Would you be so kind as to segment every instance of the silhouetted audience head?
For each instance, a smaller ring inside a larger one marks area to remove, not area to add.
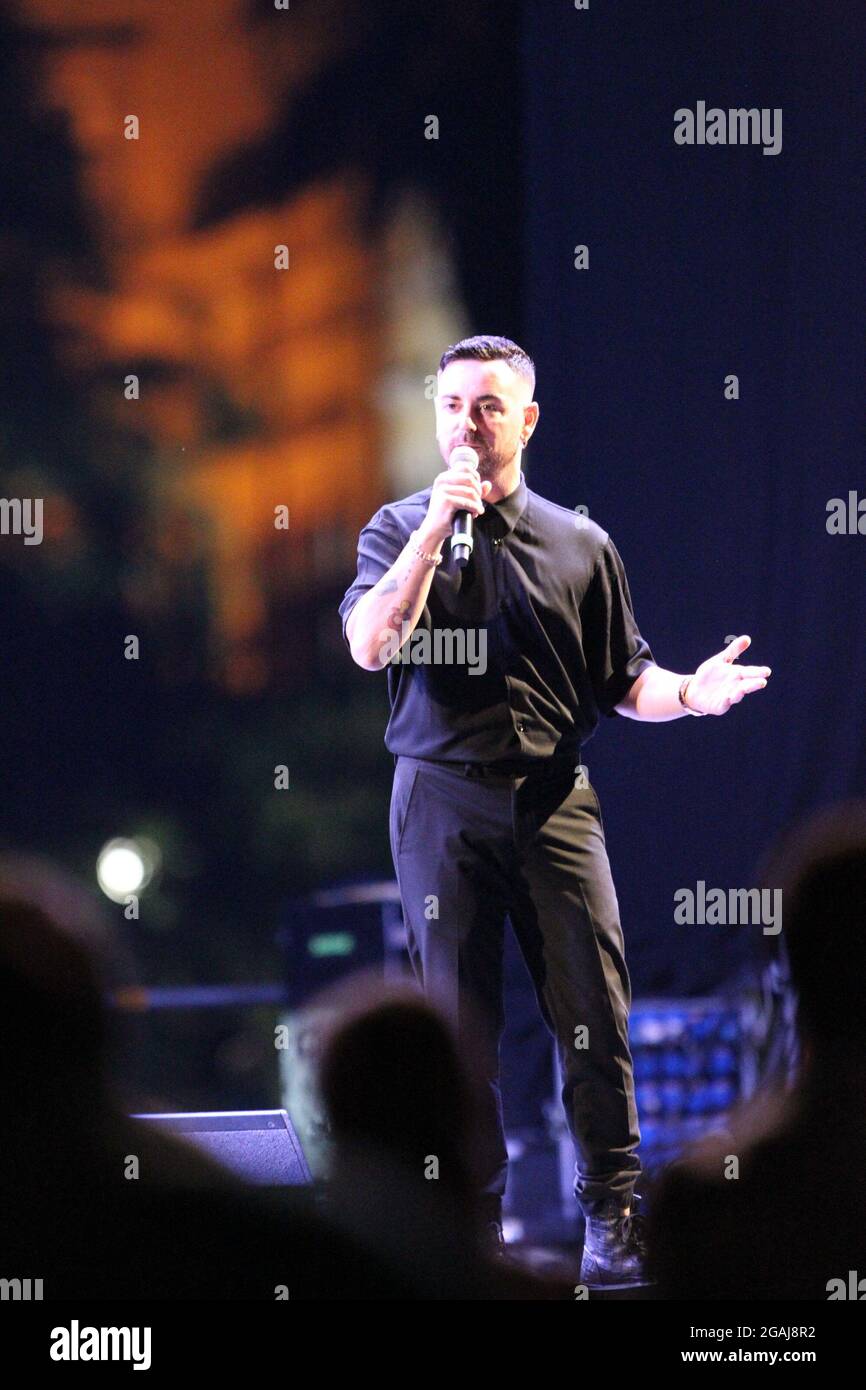
[[[866,1011],[862,1006],[862,982],[866,975],[866,801],[854,800],[821,810],[786,834],[766,859],[760,875],[765,884],[782,889],[783,933],[789,959],[792,981],[799,999],[798,1026],[807,1048],[807,1057],[814,1061],[850,1048],[860,1051],[866,1042]]]
[[[420,1298],[541,1299],[565,1296],[562,1288],[491,1257],[490,1232],[478,1189],[477,1122],[482,1034],[478,1021],[462,1011],[459,1041],[448,1020],[412,983],[385,983],[376,975],[357,975],[317,998],[314,1005],[333,1021],[325,1028],[318,1071],[319,1092],[328,1117],[334,1150],[328,1187],[328,1210],[341,1227],[389,1262],[408,1296]]]
[[[350,1001],[346,1000],[324,1048],[320,1069],[320,1087],[337,1146],[367,1147],[401,1165],[424,1181],[425,1168],[434,1161],[439,1181],[462,1197],[473,1195],[472,1159],[474,1111],[470,1076],[446,1020],[411,987],[389,989],[371,980],[363,989],[356,980]]]
[[[666,1169],[655,1187],[651,1209],[650,1251],[661,1297],[712,1299],[822,1299],[862,1263],[866,1205],[862,1177],[866,1156],[866,1130],[861,1119],[866,1095],[866,1019],[861,1000],[866,948],[863,922],[866,887],[866,802],[853,800],[818,812],[783,836],[764,860],[759,876],[764,886],[781,889],[783,928],[792,981],[799,997],[797,1025],[802,1045],[802,1064],[792,1086],[774,1089],[763,1085],[748,1103],[732,1112],[725,1141],[707,1138]]]
[[[531,1278],[483,1268],[469,1214],[472,1184],[472,1101],[466,1074],[446,1024],[418,996],[350,985],[325,1058],[324,1080],[346,1178],[336,1219],[322,1215],[309,1189],[266,1190],[248,1186],[196,1149],[123,1114],[109,1070],[112,1030],[105,995],[109,972],[101,966],[107,939],[87,894],[50,864],[0,857],[0,1102],[3,1106],[4,1142],[0,1149],[0,1213],[6,1277],[44,1279],[44,1298],[137,1298],[272,1299],[278,1287],[294,1298],[342,1299],[460,1297],[532,1298],[550,1295]],[[440,1168],[436,1183],[423,1182],[423,1159],[432,1154]]]
[[[88,1108],[102,1094],[106,1025],[99,972],[93,958],[79,942],[55,926],[39,906],[18,899],[0,896],[0,1044],[3,1050],[2,1086],[8,1103],[12,1092],[18,1108],[43,1103],[47,1092],[55,1102],[72,1101],[79,1108]]]
[[[375,1251],[323,1221],[306,1189],[275,1192],[248,1186],[195,1148],[124,1115],[106,1078],[111,1029],[104,994],[107,974],[93,948],[106,945],[97,912],[91,917],[87,894],[52,865],[0,858],[0,1103],[3,1107],[4,1141],[0,1148],[0,1216],[6,1277],[43,1279],[45,1298],[134,1298],[273,1299],[277,1288],[287,1287],[291,1298],[401,1297],[400,1271],[378,1259]]]

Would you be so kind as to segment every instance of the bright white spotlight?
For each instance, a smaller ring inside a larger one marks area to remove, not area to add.
[[[128,895],[138,893],[146,887],[152,877],[156,864],[155,846],[147,842],[132,839],[116,838],[106,843],[99,853],[96,866],[96,873],[99,886],[108,898],[117,903],[123,902]]]

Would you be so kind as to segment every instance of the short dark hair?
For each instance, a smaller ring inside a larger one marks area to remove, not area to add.
[[[513,341],[505,337],[490,335],[478,335],[461,340],[447,348],[440,359],[439,368],[440,373],[451,362],[457,360],[472,360],[487,361],[504,360],[517,373],[529,382],[531,393],[535,388],[535,364],[527,353]]]
[[[862,905],[866,896],[866,800],[854,799],[821,808],[779,838],[764,857],[758,873],[762,885],[782,889],[784,937],[790,962],[791,976],[798,997],[800,1029],[810,1036],[817,1049],[835,1040],[845,1042],[852,1049],[862,1049],[866,1040],[866,1021],[862,1009],[862,981],[866,966],[866,937],[861,926]]]

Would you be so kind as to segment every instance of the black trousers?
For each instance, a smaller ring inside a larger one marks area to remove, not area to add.
[[[529,970],[544,1021],[557,1043],[563,1079],[562,1099],[575,1147],[575,1194],[584,1206],[616,1196],[626,1206],[641,1168],[637,1150],[640,1139],[627,1027],[631,997],[618,905],[607,856],[601,812],[596,793],[572,760],[551,759],[529,773],[506,773],[476,764],[442,763],[402,756],[396,758],[390,813],[391,844],[413,968],[427,996],[444,1010],[460,1034],[462,1000],[470,1000],[484,1029],[482,1142],[483,1190],[487,1204],[499,1202],[505,1190],[507,1163],[499,1074],[499,1046],[504,1027],[503,980],[504,924],[508,916]]]

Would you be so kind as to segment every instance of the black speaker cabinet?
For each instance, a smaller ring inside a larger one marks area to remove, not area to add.
[[[304,1153],[291,1121],[285,1110],[212,1112],[134,1115],[135,1119],[156,1125],[181,1137],[248,1182],[265,1186],[297,1186],[311,1183],[311,1175]]]

